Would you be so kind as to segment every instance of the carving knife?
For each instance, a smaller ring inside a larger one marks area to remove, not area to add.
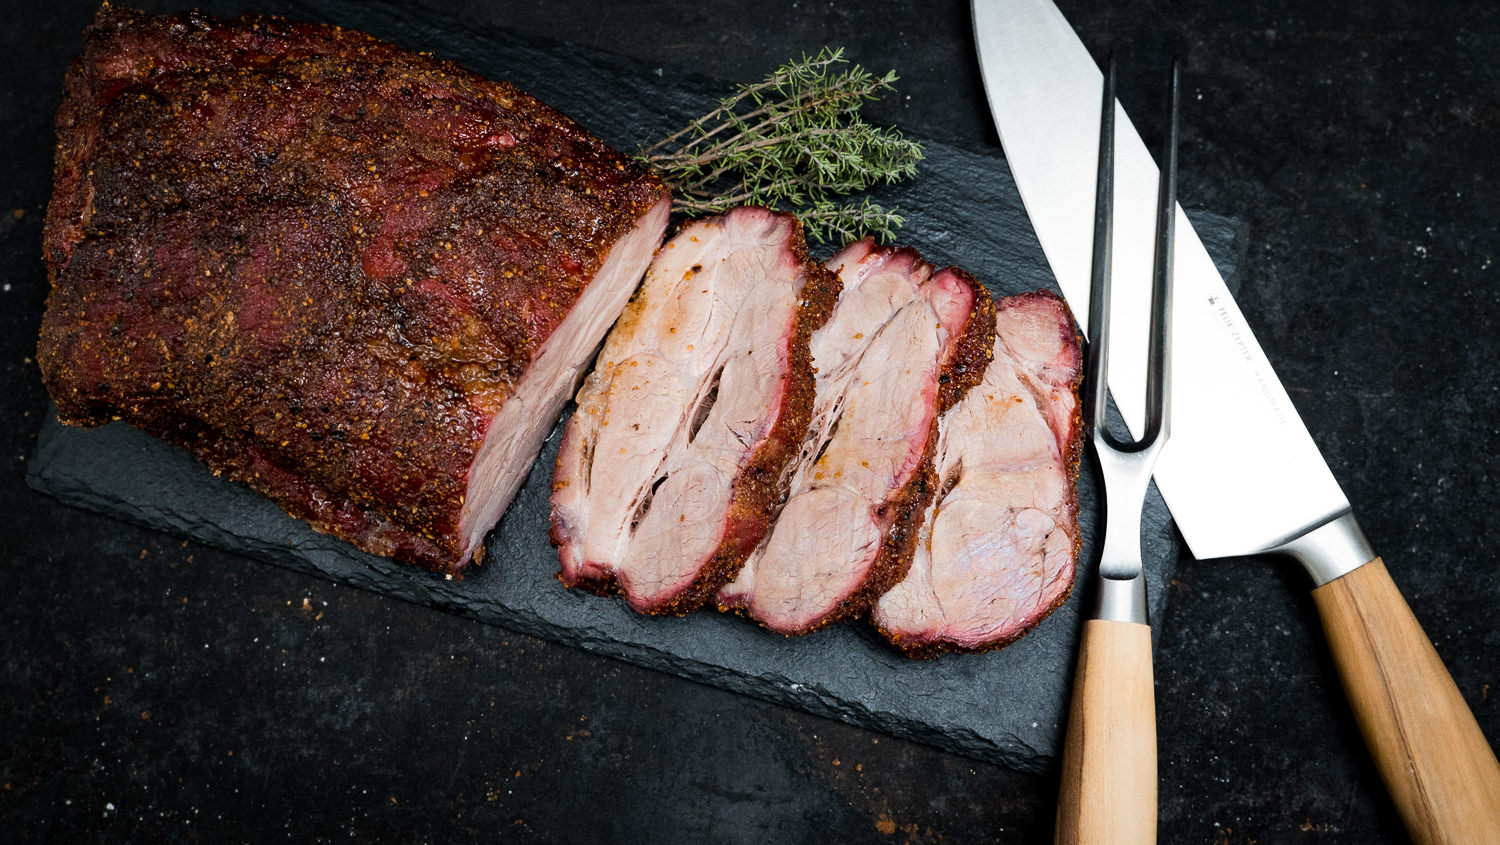
[[[1362,734],[1410,835],[1419,843],[1494,841],[1500,829],[1500,765],[1448,672],[1360,529],[1349,504],[1181,208],[1176,214],[1171,441],[1162,448],[1153,478],[1192,552],[1199,559],[1282,552],[1299,560],[1315,582],[1313,596],[1340,676]],[[1060,11],[1050,0],[973,0],[975,37],[985,89],[1007,162],[1056,280],[1074,313],[1089,314],[1090,262],[1103,75]],[[1117,103],[1111,360],[1109,387],[1134,436],[1141,436],[1158,169],[1123,109]]]

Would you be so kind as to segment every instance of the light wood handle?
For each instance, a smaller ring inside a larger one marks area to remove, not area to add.
[[[1378,557],[1354,571],[1315,589],[1313,593],[1335,662],[1356,719],[1378,769],[1415,843],[1500,843],[1500,767],[1465,700]]]
[[[1095,619],[1085,623],[1080,647],[1065,743],[1055,839],[1059,845],[1110,843],[1155,843],[1157,819],[1157,752],[1150,626],[1143,624]]]

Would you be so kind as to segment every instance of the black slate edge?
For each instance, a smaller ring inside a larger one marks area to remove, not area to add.
[[[550,437],[511,508],[488,539],[485,566],[460,584],[365,553],[312,531],[249,490],[214,477],[187,454],[120,423],[84,431],[47,419],[26,479],[33,488],[78,506],[298,570],[891,734],[1023,770],[1045,770],[1058,754],[1080,618],[1078,601],[1071,600],[1022,640],[1003,651],[914,662],[895,653],[862,625],[846,625],[791,641],[736,618],[705,612],[684,619],[639,617],[618,600],[565,590],[555,579],[556,558],[547,541],[547,496],[558,436]],[[927,158],[916,181],[876,191],[878,199],[898,205],[909,219],[899,239],[936,264],[959,263],[999,295],[1055,286],[1002,158],[927,141]],[[713,99],[704,80],[675,77],[671,82],[628,60],[564,48],[541,49],[515,43],[498,30],[480,30],[442,54],[496,77],[510,78],[622,148],[702,111]],[[1181,548],[1164,506],[1153,491],[1143,516],[1151,617],[1160,621],[1167,581]],[[1241,233],[1237,222],[1207,213],[1193,213],[1194,226],[1225,275],[1232,280]],[[1092,467],[1085,463],[1080,483],[1085,538],[1077,592],[1089,590],[1097,497]],[[413,46],[428,35],[420,24],[397,20],[382,35]]]

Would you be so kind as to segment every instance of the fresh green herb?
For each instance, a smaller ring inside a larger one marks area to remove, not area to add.
[[[643,156],[675,190],[674,210],[691,215],[719,213],[744,203],[789,208],[801,218],[810,237],[821,242],[836,238],[851,240],[866,233],[889,239],[905,220],[893,209],[887,209],[866,199],[859,203],[839,202],[836,197],[914,176],[923,149],[897,131],[871,126],[859,116],[861,105],[894,88],[895,72],[876,77],[858,65],[848,66],[842,49],[825,49],[816,56],[788,63],[757,84],[745,85],[711,111],[643,152]]]

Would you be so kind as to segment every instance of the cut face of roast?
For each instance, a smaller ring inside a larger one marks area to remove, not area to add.
[[[1001,299],[998,307],[994,355],[979,385],[941,419],[936,456],[938,492],[922,516],[913,563],[906,578],[878,600],[870,619],[896,646],[915,654],[941,650],[980,651],[1007,644],[1037,624],[1066,598],[1073,584],[1080,541],[1076,478],[1082,439],[1077,390],[1082,371],[1078,335],[1066,306],[1055,295],[1035,293]]]
[[[935,273],[910,250],[881,249],[864,240],[847,248],[828,263],[844,283],[842,294],[828,323],[813,336],[812,349],[818,384],[812,426],[791,472],[786,501],[770,533],[735,580],[718,594],[720,608],[740,610],[774,631],[801,634],[864,611],[872,600],[903,576],[910,561],[915,520],[932,492],[931,454],[938,414],[979,377],[994,317],[985,289],[957,270]]]
[[[368,550],[460,575],[515,492],[597,344],[624,305],[665,231],[670,199],[661,182],[553,110],[513,87],[349,30],[250,15],[226,22],[194,13],[165,17],[104,5],[67,77],[57,124],[55,186],[43,244],[52,288],[37,351],[43,378],[64,422],[88,426],[119,418],[187,449],[215,470],[265,493],[294,515]]]
[[[808,344],[812,332],[825,321],[838,290],[836,277],[808,258],[799,224],[790,216],[750,207],[688,225],[659,251],[640,289],[611,333],[577,397],[577,410],[566,427],[554,474],[552,528],[564,583],[602,591],[617,589],[634,608],[644,612],[686,612],[696,608],[734,574],[766,531],[786,464],[800,445],[812,410],[813,380]]]

